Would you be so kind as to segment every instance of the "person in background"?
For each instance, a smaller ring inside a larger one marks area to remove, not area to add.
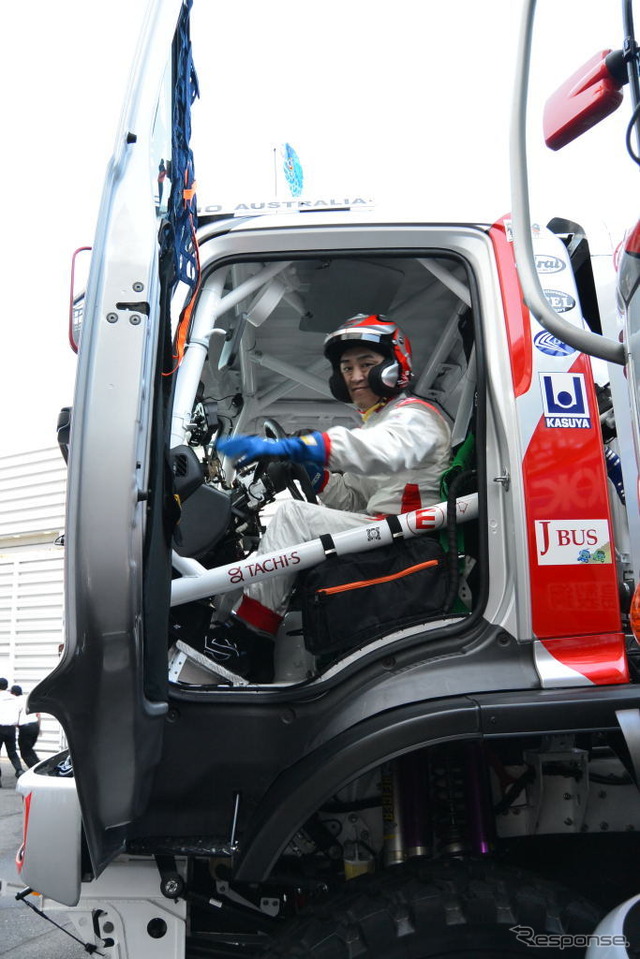
[[[0,676],[0,751],[3,744],[14,769],[17,778],[25,771],[21,765],[16,746],[16,730],[19,718],[20,708],[15,696],[8,691],[8,682],[6,678]],[[0,773],[0,788],[2,786]]]
[[[19,705],[18,732],[18,746],[21,758],[26,764],[30,768],[39,762],[39,758],[35,752],[34,747],[40,732],[40,713],[31,714],[27,712],[27,695],[23,693],[22,687],[16,684],[11,687],[10,691],[16,699]]]

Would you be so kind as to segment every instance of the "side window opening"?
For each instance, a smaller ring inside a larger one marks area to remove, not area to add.
[[[324,338],[349,316],[366,311],[382,314],[397,323],[413,344],[414,378],[406,399],[435,408],[451,430],[454,470],[442,479],[441,499],[477,490],[473,441],[477,386],[472,301],[465,263],[441,253],[436,256],[340,256],[269,261],[245,260],[217,268],[204,279],[186,356],[193,366],[178,371],[174,404],[171,456],[182,512],[174,542],[174,593],[170,629],[169,678],[181,684],[204,686],[247,686],[247,681],[224,669],[224,656],[212,666],[207,637],[214,625],[226,621],[242,597],[242,564],[258,556],[253,566],[259,570],[260,541],[281,499],[308,499],[304,467],[278,462],[238,469],[215,449],[219,438],[238,434],[293,435],[309,429],[323,433],[335,426],[357,427],[362,419],[353,406],[337,402],[328,386],[332,367],[323,354]],[[418,611],[404,616],[401,601],[385,625],[360,631],[353,641],[328,650],[304,630],[300,602],[311,576],[301,575],[276,636],[274,683],[298,683],[314,679],[367,652],[469,615],[474,610],[475,522],[464,533],[450,521],[448,529],[426,535],[437,544],[447,570],[430,606],[431,584],[416,585]],[[347,598],[357,604],[380,591],[382,581],[410,579],[403,569],[378,567]],[[227,580],[223,591],[211,585],[223,569]],[[414,557],[405,565],[412,570],[421,565]],[[304,617],[307,632],[314,631],[308,614]],[[182,597],[188,582],[189,599]]]

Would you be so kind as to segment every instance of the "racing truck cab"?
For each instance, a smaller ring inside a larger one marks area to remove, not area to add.
[[[619,299],[615,301],[613,250],[593,250],[581,225],[563,218],[540,224],[530,217],[522,184],[514,187],[514,211],[468,222],[387,215],[356,201],[341,210],[304,207],[197,211],[188,134],[194,79],[189,37],[190,4],[164,2],[153,8],[103,201],[86,294],[68,449],[69,479],[66,537],[66,644],[60,664],[31,694],[30,707],[59,718],[70,748],[22,776],[26,835],[17,860],[25,885],[66,910],[102,955],[126,956],[412,956],[525,954],[532,945],[585,948],[601,915],[634,891],[640,762],[635,588],[639,574],[635,404],[629,402],[621,365],[633,370],[637,259],[633,232],[619,256]],[[275,437],[360,422],[352,410],[332,397],[322,342],[343,318],[362,313],[383,314],[398,324],[413,343],[415,376],[406,401],[430,404],[452,431],[452,469],[442,477],[441,501],[272,553],[260,552],[260,538],[281,498],[314,499],[304,473],[280,462],[237,469],[217,449],[219,439],[246,432]],[[206,645],[211,625],[229,615],[243,587],[284,574],[299,572],[295,594],[276,636],[274,680],[253,683],[214,663]],[[361,629],[371,592],[416,576],[416,552],[428,542],[438,565],[409,606],[401,587]],[[372,563],[368,581],[319,586],[313,575],[367,555]],[[596,252],[608,260],[608,286],[593,267]],[[174,110],[156,108],[160,89]]]

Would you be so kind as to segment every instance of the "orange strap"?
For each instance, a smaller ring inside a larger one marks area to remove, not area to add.
[[[188,334],[190,330],[193,312],[201,284],[201,273],[199,247],[193,220],[191,220],[191,228],[194,253],[196,261],[196,282],[189,301],[181,312],[174,339],[174,347],[173,359],[175,364],[172,370],[162,373],[164,377],[173,375],[181,364],[185,352]]]
[[[439,565],[439,560],[430,560],[413,566],[396,573],[390,575],[369,580],[361,581],[319,589],[317,593],[328,595],[369,586],[381,584],[396,580],[415,572],[431,567]]]

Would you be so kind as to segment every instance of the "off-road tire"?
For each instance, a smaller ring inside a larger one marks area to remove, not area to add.
[[[560,885],[542,880],[523,871],[486,862],[456,862],[432,864],[418,861],[407,865],[394,867],[379,875],[351,880],[336,894],[300,913],[267,949],[262,959],[408,959],[501,959],[539,953],[545,958],[584,956],[584,937],[592,933],[602,915],[598,909]],[[582,944],[570,948],[569,943],[530,941],[532,936],[571,935],[583,938]],[[534,933],[522,932],[512,931],[514,927],[529,927]]]

